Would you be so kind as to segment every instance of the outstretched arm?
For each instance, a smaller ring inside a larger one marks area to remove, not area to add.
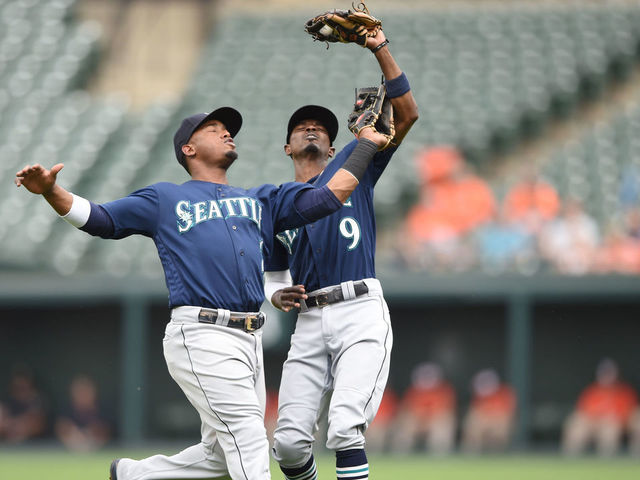
[[[37,194],[41,194],[57,213],[62,216],[66,215],[69,211],[73,202],[73,195],[57,184],[56,181],[57,175],[64,165],[61,163],[54,165],[49,171],[38,164],[32,166],[28,165],[16,173],[15,183],[18,187],[23,186],[32,193]]]
[[[419,117],[417,104],[410,89],[398,96],[394,96],[389,87],[395,83],[401,87],[403,81],[406,81],[402,71],[389,51],[388,42],[385,45],[386,39],[383,31],[380,29],[376,36],[367,38],[366,47],[370,49],[374,54],[379,64],[387,84],[387,95],[390,99],[393,107],[394,122],[396,135],[394,143],[399,144]]]
[[[103,207],[96,205],[81,197],[72,194],[56,183],[57,175],[64,165],[60,163],[55,165],[48,170],[38,164],[32,166],[28,165],[16,173],[15,183],[18,187],[23,186],[32,193],[41,194],[57,213],[72,225],[92,235],[98,235],[109,239],[115,229],[111,219],[106,213]]]

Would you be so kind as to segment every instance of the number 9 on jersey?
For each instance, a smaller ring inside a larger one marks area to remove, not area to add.
[[[357,221],[352,217],[345,217],[340,221],[339,228],[340,234],[348,240],[352,242],[347,246],[347,250],[350,251],[357,247],[359,243],[361,236],[361,232],[360,227]]]

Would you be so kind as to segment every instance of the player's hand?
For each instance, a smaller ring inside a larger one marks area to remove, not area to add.
[[[308,297],[305,293],[305,289],[303,285],[295,285],[293,286],[278,290],[272,295],[271,302],[277,308],[285,312],[289,312],[293,308],[300,308],[299,299],[307,299]]]
[[[357,136],[358,139],[365,138],[377,144],[379,149],[380,149],[388,145],[389,141],[389,138],[381,133],[377,132],[374,128],[368,126],[362,129]]]
[[[28,165],[16,173],[15,183],[18,187],[23,186],[32,193],[37,194],[46,194],[52,189],[56,182],[57,175],[64,165],[60,163],[55,165],[49,170],[46,169],[38,164],[32,166]]]
[[[367,37],[365,47],[371,50],[372,50],[380,44],[386,40],[386,37],[381,28],[374,37]]]

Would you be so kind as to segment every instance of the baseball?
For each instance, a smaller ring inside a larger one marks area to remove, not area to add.
[[[324,25],[319,31],[319,33],[326,37],[332,36],[333,30],[330,26],[326,25]]]

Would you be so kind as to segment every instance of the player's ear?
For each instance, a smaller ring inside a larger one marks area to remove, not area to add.
[[[332,158],[334,156],[335,152],[335,147],[330,147],[328,153],[329,158]]]
[[[287,156],[291,157],[292,153],[292,151],[290,145],[291,144],[285,144],[284,147],[284,151]]]
[[[182,146],[182,153],[187,157],[191,156],[195,154],[195,149],[192,144],[186,144]]]

